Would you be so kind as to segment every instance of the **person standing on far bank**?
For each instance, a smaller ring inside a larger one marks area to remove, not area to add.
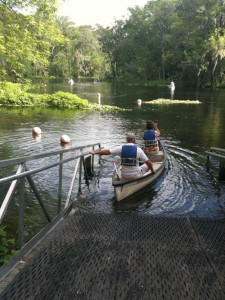
[[[122,167],[121,172],[122,179],[127,181],[136,179],[142,177],[149,169],[154,175],[155,173],[152,163],[145,154],[141,148],[136,145],[135,144],[135,138],[136,140],[134,133],[128,133],[126,138],[127,142],[125,145],[119,146],[116,147],[110,150],[101,150],[94,152],[88,152],[91,154],[107,155],[120,156],[121,158],[121,163]],[[139,162],[140,161],[143,163],[140,167]]]

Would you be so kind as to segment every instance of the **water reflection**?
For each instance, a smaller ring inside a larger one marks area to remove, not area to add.
[[[170,93],[170,99],[173,100],[174,100],[174,95],[175,87],[175,83],[173,81],[169,84],[171,85],[168,85],[168,86]]]
[[[41,142],[41,139],[42,135],[40,134],[32,134],[33,139],[37,142]]]
[[[174,90],[170,90],[170,99],[173,100],[174,100]]]

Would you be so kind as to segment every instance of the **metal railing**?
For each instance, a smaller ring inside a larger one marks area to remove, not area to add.
[[[25,179],[26,179],[36,198],[46,218],[51,225],[49,229],[67,213],[73,202],[71,196],[77,174],[79,173],[78,182],[78,193],[81,189],[82,173],[83,171],[86,184],[89,184],[88,180],[87,167],[84,158],[89,159],[89,166],[91,163],[91,168],[93,171],[93,162],[92,155],[89,155],[89,151],[95,151],[102,148],[99,143],[79,147],[75,147],[68,149],[64,149],[41,154],[0,161],[0,169],[5,168],[9,168],[13,166],[14,170],[17,168],[15,174],[0,179],[0,186],[6,183],[10,184],[5,196],[1,204],[0,211],[0,225],[6,213],[17,186],[19,187],[19,206],[18,243],[20,250],[24,245],[24,232],[25,194]],[[43,198],[32,177],[33,175],[58,166],[59,167],[58,186],[58,202],[57,206],[58,215],[52,220],[45,205],[45,200]],[[62,208],[63,175],[63,166],[72,161],[76,162],[73,173],[68,193],[66,197],[64,207]],[[44,158],[49,158],[54,157],[54,162],[49,159],[46,165],[31,169],[28,168],[27,163],[32,164],[36,160]],[[70,153],[74,156],[68,158],[64,158],[64,153]],[[75,153],[79,151],[79,155]]]
[[[210,163],[210,159],[211,157],[215,157],[215,158],[219,159],[219,179],[224,180],[225,178],[225,149],[213,147],[211,147],[209,151],[205,152],[207,153],[207,167],[209,170]]]

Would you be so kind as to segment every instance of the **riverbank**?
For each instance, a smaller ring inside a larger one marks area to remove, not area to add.
[[[68,109],[91,110],[112,111],[125,110],[115,106],[104,105],[98,104],[91,104],[87,99],[83,99],[74,94],[66,92],[57,92],[53,94],[37,94],[26,92],[30,85],[26,84],[22,84],[7,82],[0,82],[0,106],[23,107],[30,107],[39,106],[56,108],[63,109]]]

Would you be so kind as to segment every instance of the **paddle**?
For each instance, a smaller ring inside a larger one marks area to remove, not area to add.
[[[114,165],[117,177],[118,180],[120,180],[119,174],[117,169],[115,161],[112,161]]]
[[[116,170],[117,180],[121,180],[116,166],[116,161],[114,160],[107,160],[102,158],[100,159],[107,162],[112,162],[114,164],[115,172]]]

